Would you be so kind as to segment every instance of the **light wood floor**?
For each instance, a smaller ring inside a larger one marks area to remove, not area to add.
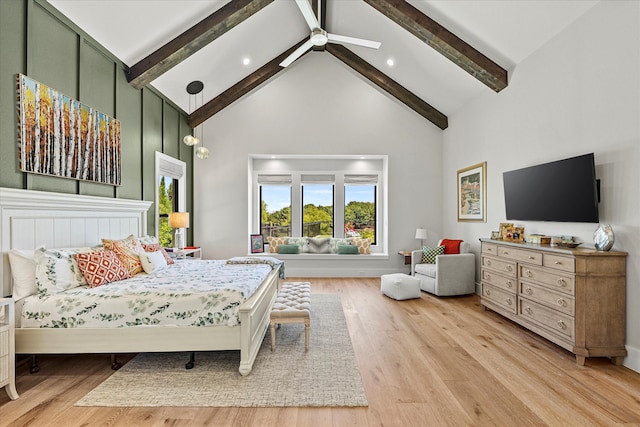
[[[325,279],[311,278],[313,292],[340,294],[369,403],[367,408],[82,408],[72,405],[111,374],[109,355],[56,356],[40,357],[41,372],[29,375],[27,363],[17,368],[17,389],[22,397],[13,402],[0,390],[0,425],[23,426],[138,426],[367,426],[489,426],[587,426],[640,425],[640,374],[621,366],[615,366],[607,359],[588,359],[585,367],[577,366],[571,354],[492,312],[483,310],[476,295],[452,298],[439,298],[423,293],[419,300],[395,301],[380,295],[378,279]]]

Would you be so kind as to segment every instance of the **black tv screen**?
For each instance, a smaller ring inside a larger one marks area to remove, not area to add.
[[[598,191],[595,172],[594,153],[588,154],[516,170],[504,172],[503,177],[507,220],[549,221],[562,222],[578,222],[599,223],[598,206]]]

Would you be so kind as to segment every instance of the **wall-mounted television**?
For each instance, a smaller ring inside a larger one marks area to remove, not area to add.
[[[502,173],[503,178],[507,220],[573,222],[599,223],[598,204],[599,196],[595,170],[594,153],[583,155]]]

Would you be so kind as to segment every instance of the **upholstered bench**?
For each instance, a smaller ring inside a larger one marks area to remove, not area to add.
[[[388,297],[398,300],[402,300],[414,298],[420,298],[420,280],[414,277],[401,273],[385,274],[381,276],[381,292]]]
[[[275,328],[277,324],[294,323],[304,323],[305,327],[305,352],[309,347],[310,317],[310,301],[311,287],[309,282],[285,282],[278,293],[270,315],[271,351],[275,351]]]

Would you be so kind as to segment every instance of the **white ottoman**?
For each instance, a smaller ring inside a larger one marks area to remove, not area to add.
[[[420,298],[421,294],[420,287],[420,281],[419,279],[403,273],[394,273],[394,274],[381,275],[381,292],[391,298],[398,300],[402,300],[416,298]]]

